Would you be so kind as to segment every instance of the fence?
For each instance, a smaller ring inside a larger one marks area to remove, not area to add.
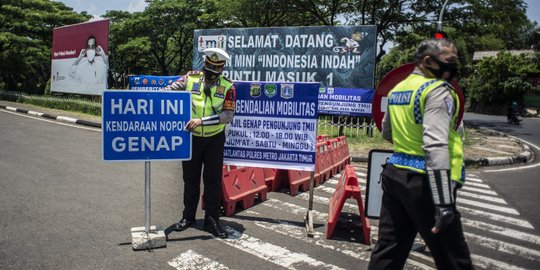
[[[327,134],[333,137],[344,135],[350,139],[354,139],[357,141],[363,142],[371,138],[380,136],[380,134],[374,123],[372,118],[366,117],[335,116],[327,115],[319,116],[318,123],[318,134]]]

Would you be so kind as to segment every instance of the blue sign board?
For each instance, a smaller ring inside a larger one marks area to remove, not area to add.
[[[191,97],[189,92],[171,92],[165,91],[161,92],[147,91],[104,91],[102,102],[102,116],[103,160],[108,161],[124,161],[181,160],[189,160],[191,156],[191,133],[183,129],[191,117]]]
[[[201,70],[203,66],[203,49],[216,47],[223,49],[231,56],[231,60],[227,63],[223,74],[234,81],[264,81],[287,82],[317,82],[326,87],[334,87],[374,89],[374,82],[377,36],[376,25],[362,25],[360,26],[340,26],[288,27],[210,29],[195,30],[194,35],[193,64],[192,69]]]
[[[329,87],[327,88],[321,88],[319,95],[319,114],[339,115],[356,116],[371,117],[371,105],[374,93],[373,89],[363,89],[341,88],[333,88]]]
[[[256,167],[289,169],[311,171],[315,170],[316,140],[318,109],[317,105],[318,99],[319,83],[287,83],[265,82],[250,82],[236,81],[235,85],[237,92],[235,115],[232,123],[228,126],[224,155],[226,164]]]
[[[129,77],[129,90],[160,90],[166,86],[171,84],[180,78],[180,76],[163,76],[141,75],[134,75]]]

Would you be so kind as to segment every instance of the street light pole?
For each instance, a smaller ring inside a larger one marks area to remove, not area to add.
[[[437,31],[442,31],[442,20],[444,13],[444,12],[449,1],[450,0],[446,0],[444,3],[439,15],[439,18],[437,22]]]

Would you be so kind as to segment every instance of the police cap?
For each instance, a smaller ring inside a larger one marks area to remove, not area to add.
[[[227,60],[231,60],[229,54],[224,51],[223,49],[217,48],[208,48],[203,50],[203,51],[205,58],[205,62],[208,64],[215,66],[223,66]]]

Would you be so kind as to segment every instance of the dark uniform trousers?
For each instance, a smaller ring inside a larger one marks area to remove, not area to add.
[[[388,163],[381,174],[383,193],[379,225],[379,240],[372,254],[368,269],[402,269],[410,251],[418,231],[427,245],[436,264],[437,269],[473,269],[469,249],[464,237],[460,213],[456,211],[456,215],[451,224],[445,229],[436,234],[431,233],[434,222],[435,207],[433,201],[431,192],[426,175],[414,172],[410,170],[397,168]]]
[[[215,221],[219,221],[221,201],[222,181],[223,151],[224,151],[225,136],[224,131],[210,137],[204,137],[192,136],[192,156],[191,160],[182,162],[184,185],[184,207],[183,217],[189,220],[195,220],[196,213],[200,195],[200,186],[201,172],[204,163],[203,177],[204,189],[204,193],[203,197],[205,210],[205,220],[209,216]]]

